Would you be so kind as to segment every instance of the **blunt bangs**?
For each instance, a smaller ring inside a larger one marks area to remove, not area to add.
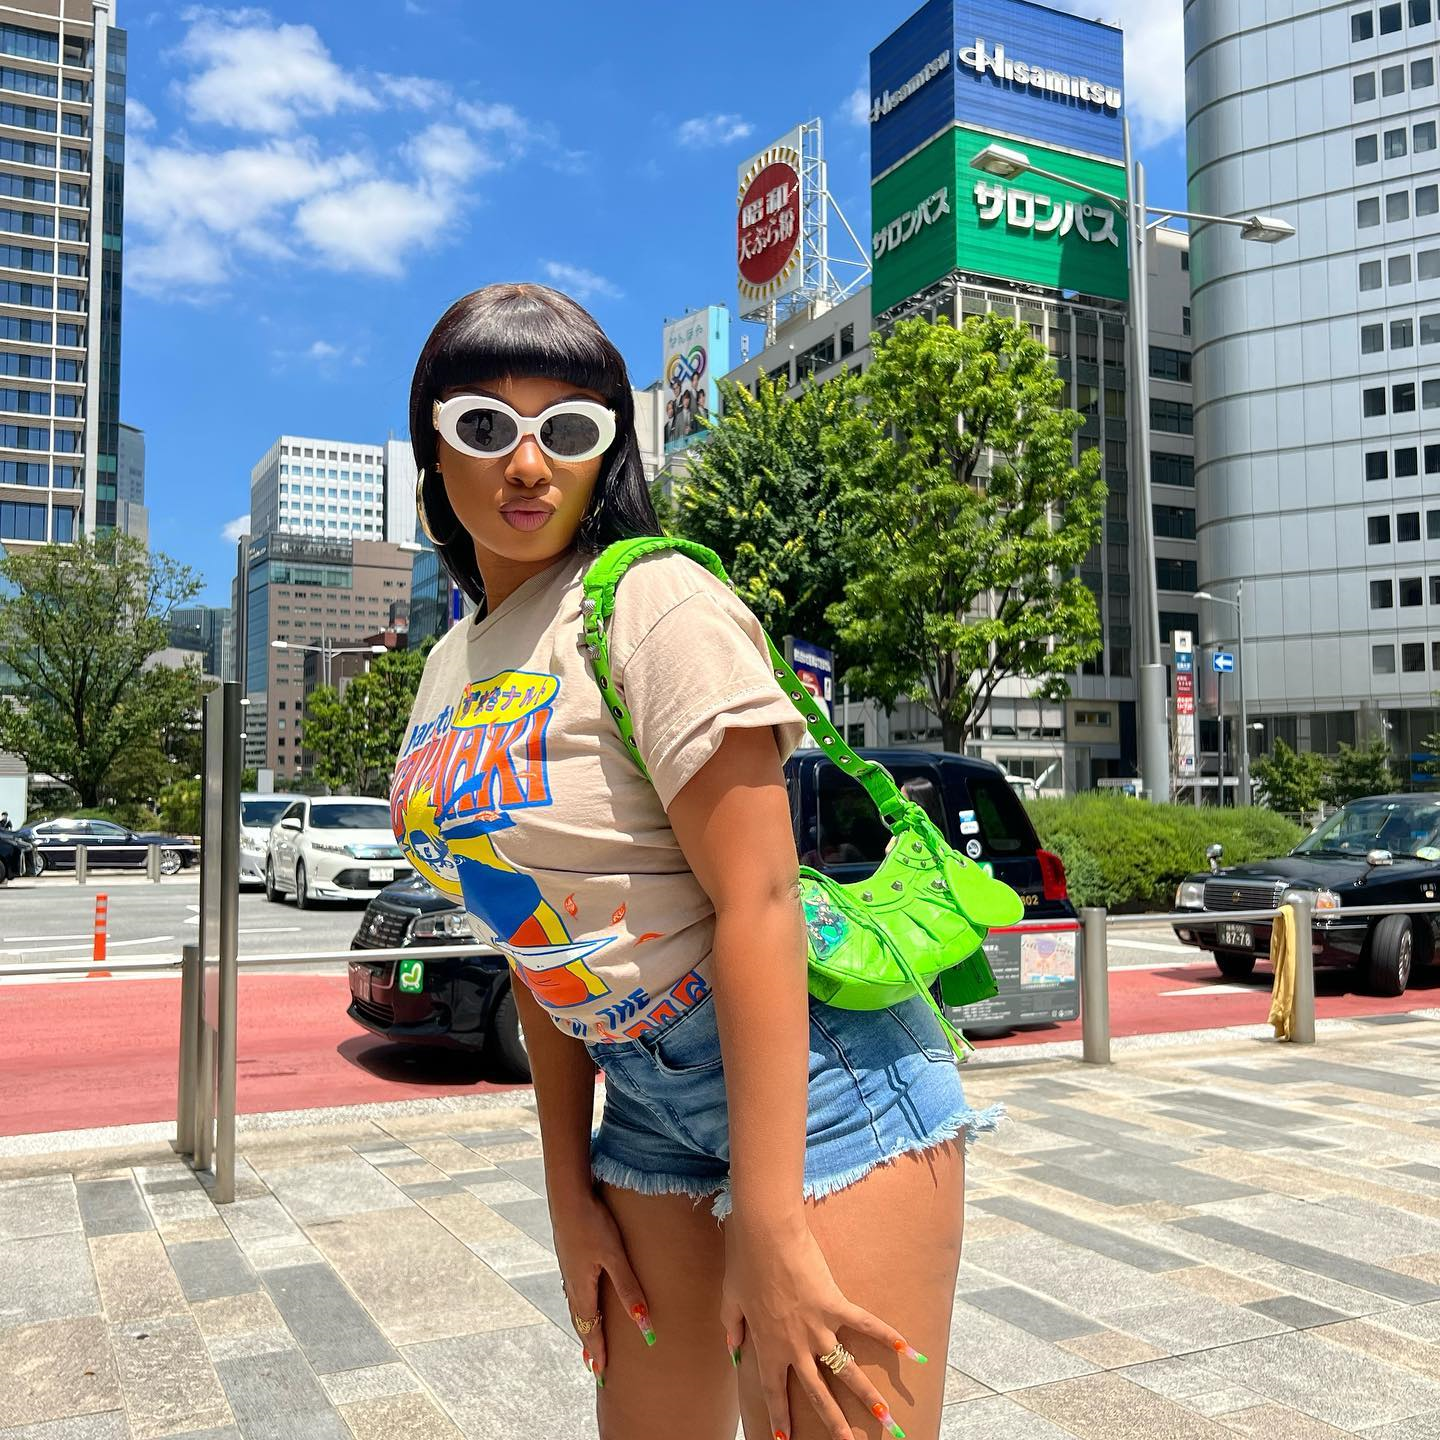
[[[595,554],[614,540],[661,533],[644,475],[635,428],[634,400],[624,358],[588,311],[562,292],[536,284],[495,284],[456,300],[436,324],[419,357],[412,381],[409,410],[412,452],[422,479],[424,507],[440,558],[459,587],[482,607],[485,593],[470,537],[460,525],[436,473],[437,440],[432,421],[432,404],[449,390],[497,381],[542,377],[599,393],[616,415],[616,438],[602,460],[594,494],[576,537],[577,549]]]

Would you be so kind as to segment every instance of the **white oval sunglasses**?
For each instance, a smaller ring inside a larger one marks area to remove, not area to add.
[[[606,452],[616,435],[616,417],[612,410],[596,402],[581,399],[557,402],[534,417],[523,416],[499,399],[478,395],[457,395],[443,402],[434,401],[433,426],[455,450],[480,458],[500,458],[514,451],[525,435],[533,435],[542,450],[554,460],[570,463],[588,460]]]

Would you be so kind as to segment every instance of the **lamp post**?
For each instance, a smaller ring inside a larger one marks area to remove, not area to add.
[[[972,167],[1005,180],[1027,173],[1077,189],[1112,204],[1126,223],[1131,280],[1130,359],[1131,430],[1139,476],[1132,482],[1137,499],[1131,503],[1140,540],[1139,586],[1144,609],[1138,698],[1142,786],[1153,801],[1169,801],[1171,784],[1168,706],[1160,634],[1149,451],[1148,292],[1146,244],[1149,231],[1177,217],[1198,224],[1219,224],[1239,228],[1242,239],[1272,244],[1295,235],[1294,227],[1276,217],[1256,215],[1245,217],[1219,216],[1146,205],[1145,172],[1139,161],[1132,161],[1128,121],[1124,125],[1125,168],[1131,177],[1133,201],[1033,165],[1025,152],[1004,145],[988,144],[969,161]]]
[[[1236,610],[1237,640],[1236,666],[1239,672],[1239,714],[1242,736],[1242,744],[1240,756],[1240,802],[1248,806],[1250,802],[1248,739],[1248,727],[1246,711],[1246,670],[1243,651],[1243,578],[1236,581],[1236,598],[1231,600],[1203,590],[1195,592],[1191,598],[1230,606]],[[1223,760],[1223,713],[1220,717],[1222,751]]]
[[[375,656],[387,653],[388,646],[380,645],[353,647],[336,647],[329,645],[328,636],[322,636],[322,643],[318,645],[304,644],[282,640],[271,641],[271,647],[282,650],[297,650],[320,654],[322,658],[323,683],[328,687],[331,683],[331,662],[335,656],[350,654],[362,654]]]

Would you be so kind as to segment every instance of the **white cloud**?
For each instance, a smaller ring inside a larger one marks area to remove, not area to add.
[[[1185,94],[1183,24],[1180,0],[1107,0],[1104,15],[1124,28],[1126,107],[1134,123],[1136,145],[1146,147],[1162,142],[1183,131],[1185,120]],[[1096,9],[1094,0],[1057,0],[1062,8],[1091,19]]]
[[[867,84],[858,85],[846,98],[843,107],[843,113],[846,120],[855,126],[868,127],[872,103]]]
[[[343,109],[376,109],[380,104],[372,89],[337,66],[317,32],[309,25],[275,23],[264,11],[249,9],[229,12],[190,10],[183,15],[189,27],[174,53],[194,70],[179,86],[193,119],[271,134],[290,133],[305,116],[332,115]]]
[[[684,146],[694,148],[724,145],[749,136],[753,130],[753,125],[734,114],[715,113],[705,116],[691,118],[681,122],[677,132],[677,141]]]
[[[622,292],[612,281],[590,270],[563,262],[547,260],[542,262],[542,268],[547,278],[555,285],[582,302],[586,301],[595,296],[611,299],[622,299]]]
[[[336,269],[361,271],[384,276],[402,275],[405,257],[416,249],[434,248],[445,236],[445,223],[449,216],[447,205],[425,187],[374,178],[353,186],[321,195],[300,205],[295,217],[296,231]]]
[[[125,111],[127,131],[132,135],[149,132],[155,128],[156,122],[153,112],[135,96],[130,95],[126,97]]]
[[[501,162],[487,151],[471,133],[459,126],[448,123],[435,123],[412,139],[406,147],[406,155],[426,180],[452,185],[468,178],[500,167]]]
[[[305,352],[306,358],[316,361],[328,361],[338,359],[343,353],[342,347],[321,339],[316,339]]]
[[[222,529],[222,536],[227,542],[236,543],[241,537],[249,532],[251,517],[248,511],[226,523]]]
[[[440,82],[433,82],[418,76],[398,76],[382,74],[375,77],[380,87],[390,98],[419,110],[428,111],[449,98],[449,87]]]

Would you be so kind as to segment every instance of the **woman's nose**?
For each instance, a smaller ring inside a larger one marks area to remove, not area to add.
[[[547,459],[534,436],[528,435],[523,437],[509,459],[506,469],[507,478],[530,485],[550,480],[550,472]]]

